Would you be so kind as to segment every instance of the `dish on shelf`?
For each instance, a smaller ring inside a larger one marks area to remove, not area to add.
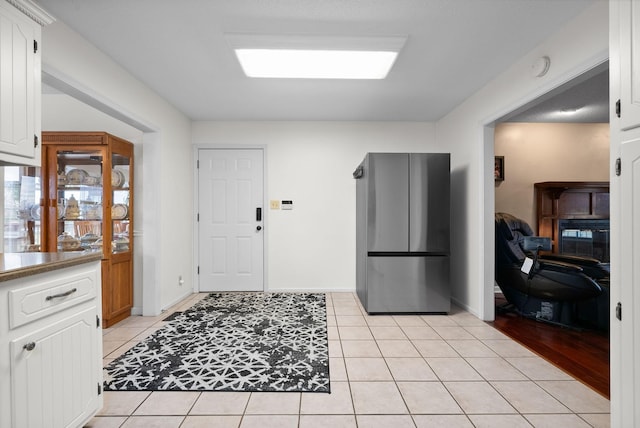
[[[115,204],[112,206],[111,213],[112,219],[117,220],[121,220],[126,218],[128,213],[128,209],[127,205],[123,204]]]
[[[57,205],[57,218],[58,220],[63,218],[65,213],[65,206],[63,205]]]
[[[81,216],[85,219],[102,219],[102,205],[93,203],[83,203],[85,204],[80,204]]]
[[[103,239],[104,238],[100,237],[98,239],[90,243],[89,246],[90,249],[95,251],[103,249],[102,248],[103,243]]]
[[[126,238],[121,237],[116,239],[112,241],[112,252],[119,252],[128,251],[129,249],[129,240]]]
[[[91,176],[87,176],[84,182],[86,184],[90,186],[95,186],[100,184],[100,177]]]
[[[91,248],[91,245],[99,239],[101,237],[93,233],[87,233],[80,237],[81,246],[86,249],[87,249]]]
[[[58,250],[67,251],[72,251],[76,250],[81,249],[81,241],[75,238],[67,232],[63,232],[63,234],[59,235],[57,239],[57,244]]]
[[[68,171],[66,175],[67,181],[68,184],[72,184],[75,185],[79,184],[83,184],[89,175],[85,170],[79,169],[73,169],[69,171]]]
[[[78,202],[73,195],[66,201],[65,216],[68,219],[78,219],[80,216],[80,211]]]
[[[120,170],[116,169],[112,169],[111,183],[112,187],[117,188],[118,188],[122,187],[125,183],[125,177],[124,173]]]
[[[40,205],[33,203],[21,203],[19,208],[17,210],[17,215],[19,219],[30,221],[36,220],[40,220]]]
[[[39,220],[40,218],[40,205],[33,205],[31,208],[30,215],[31,213],[31,218],[34,220]]]

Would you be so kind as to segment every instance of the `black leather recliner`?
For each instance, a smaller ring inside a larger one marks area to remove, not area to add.
[[[593,328],[601,330],[608,330],[609,322],[609,291],[608,287],[609,271],[608,266],[594,259],[574,256],[566,256],[554,254],[538,256],[537,247],[531,248],[530,242],[544,242],[544,238],[530,239],[535,234],[526,222],[506,213],[495,213],[495,279],[508,303],[507,307],[497,308],[499,310],[511,309],[525,317],[576,328]],[[527,274],[521,270],[527,256],[535,262]]]

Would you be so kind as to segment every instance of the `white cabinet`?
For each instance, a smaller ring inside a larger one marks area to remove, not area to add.
[[[11,374],[14,423],[15,427],[77,427],[98,408],[99,390],[101,385],[96,364],[100,359],[86,357],[97,354],[97,344],[95,339],[96,319],[97,308],[94,306],[45,328],[15,339],[11,342],[10,351],[12,365]]]
[[[640,126],[640,39],[638,36],[640,29],[640,1],[620,1],[620,21],[619,25],[620,35],[619,43],[620,55],[620,116],[620,128],[624,131],[635,128]]]
[[[28,0],[0,0],[0,164],[40,165],[41,99],[41,57],[40,50],[41,26],[52,21],[48,15]]]
[[[0,321],[0,376],[2,383],[0,390],[0,426],[28,428],[47,427],[79,427],[91,419],[102,406],[102,350],[101,305],[101,272],[99,259],[90,262],[0,283],[0,312],[4,315]]]
[[[640,0],[615,0],[609,2],[610,34],[610,99],[617,114],[611,115],[610,128],[611,160],[611,211],[612,215],[611,230],[611,307],[611,427],[640,427],[640,351],[640,278],[640,223],[640,39],[638,35],[640,28]]]

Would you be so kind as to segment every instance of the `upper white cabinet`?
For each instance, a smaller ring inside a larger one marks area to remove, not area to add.
[[[0,165],[14,164],[39,166],[41,154],[40,140],[41,126],[41,27],[52,22],[52,18],[37,5],[28,0],[0,0]]]
[[[619,112],[621,130],[625,131],[633,128],[640,127],[640,39],[638,36],[640,29],[640,1],[620,1],[620,20],[619,24],[620,36],[619,40],[620,58],[620,98],[618,110]]]

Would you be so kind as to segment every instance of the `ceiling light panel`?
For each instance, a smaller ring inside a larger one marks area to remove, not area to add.
[[[250,77],[273,78],[346,79],[382,79],[386,77],[406,41],[406,37],[330,37],[251,35],[229,34],[225,36],[233,49],[246,75]]]
[[[236,54],[245,73],[249,77],[272,78],[359,79],[382,79],[386,77],[397,56],[397,52],[371,51],[304,50],[266,49],[237,49]]]

